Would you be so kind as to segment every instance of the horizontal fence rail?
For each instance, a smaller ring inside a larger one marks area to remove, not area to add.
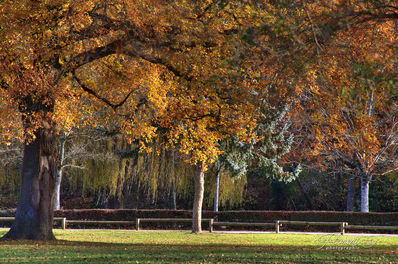
[[[345,222],[318,222],[298,221],[277,220],[273,223],[253,222],[214,222],[213,225],[216,226],[248,226],[269,227],[274,227],[277,234],[280,230],[280,226],[289,224],[294,225],[302,225],[307,226],[311,225],[326,226],[339,226],[340,228],[340,233],[344,235],[344,229],[346,225],[349,225]]]
[[[136,230],[139,231],[140,229],[140,223],[145,222],[192,222],[192,218],[137,218],[136,221]],[[201,222],[205,221],[209,222],[209,232],[213,232],[213,228],[214,220],[212,219],[203,218]]]
[[[214,222],[213,225],[216,226],[261,226],[259,227],[264,226],[264,227],[268,226],[272,227],[275,226],[275,223],[271,223],[253,222]]]
[[[345,227],[349,224],[346,222],[322,222],[304,221],[294,221],[278,220],[277,223],[279,223],[278,226],[282,226],[284,224],[299,225],[310,226],[308,225],[327,226],[339,226],[341,235],[344,235],[345,231]],[[276,227],[276,233],[279,233],[279,228]]]
[[[357,225],[348,225],[344,228],[348,229],[363,230],[398,230],[398,226],[375,226]]]
[[[340,226],[342,222],[320,222],[298,221],[293,221],[279,220],[279,223],[282,224],[302,225],[311,225],[328,226]]]
[[[53,218],[54,222],[56,221],[60,221],[61,223],[61,225],[62,229],[66,229],[66,218],[64,217],[55,217]],[[0,217],[0,222],[10,222],[14,221],[15,217]]]
[[[202,222],[209,222],[209,231],[212,232],[215,226],[230,226],[253,227],[274,227],[275,232],[279,234],[281,226],[291,225],[308,226],[312,225],[317,226],[335,226],[340,227],[340,232],[343,236],[346,230],[398,230],[398,226],[386,226],[354,225],[350,225],[346,222],[326,222],[304,221],[297,221],[277,220],[271,223],[269,222],[217,222],[210,218],[203,218]],[[77,224],[82,225],[87,224],[110,225],[134,225],[137,231],[141,230],[140,226],[142,222],[192,222],[192,218],[138,218],[134,221],[122,221],[100,220],[68,220],[64,217],[54,217],[54,222],[60,221],[62,230],[67,228],[67,223],[72,224]],[[10,222],[14,221],[14,217],[0,217],[0,222]]]
[[[105,224],[103,225],[109,224],[116,225],[131,224],[135,225],[136,223],[136,221],[110,221],[92,220],[67,220],[67,223],[70,224],[93,224],[98,225]],[[66,224],[65,225],[66,227]]]

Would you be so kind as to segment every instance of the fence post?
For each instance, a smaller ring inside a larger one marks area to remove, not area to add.
[[[62,229],[65,230],[66,228],[66,218],[62,218],[61,223]]]
[[[213,232],[213,225],[214,221],[215,220],[211,219],[209,221],[209,231],[210,233]]]
[[[341,235],[344,235],[345,233],[345,228],[346,224],[349,224],[345,222],[342,222],[340,225],[340,231]]]
[[[140,218],[136,218],[136,231],[139,231],[140,230],[140,226],[139,228],[140,224]]]
[[[280,224],[278,219],[275,223],[275,232],[278,233],[279,233],[279,228]]]

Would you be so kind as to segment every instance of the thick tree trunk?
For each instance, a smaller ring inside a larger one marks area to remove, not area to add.
[[[347,178],[347,196],[346,207],[346,211],[353,211],[354,204],[355,198],[355,194],[354,175],[350,174],[349,174]]]
[[[215,186],[214,204],[214,212],[218,212],[219,196],[219,192],[220,176],[220,169],[217,169],[216,175]]]
[[[369,212],[369,186],[371,178],[371,176],[367,174],[363,173],[361,176],[361,202],[360,206],[361,212]]]
[[[202,208],[204,193],[204,169],[202,164],[195,166],[194,179],[194,184],[195,188],[193,210],[192,232],[193,233],[198,233],[202,232],[201,222],[202,218]]]
[[[52,231],[53,223],[53,204],[57,157],[57,140],[55,134],[48,128],[42,128],[36,133],[36,137],[29,143],[25,143],[24,152],[22,174],[22,182],[21,193],[14,222],[10,230],[3,238],[16,239],[49,240],[55,239]]]

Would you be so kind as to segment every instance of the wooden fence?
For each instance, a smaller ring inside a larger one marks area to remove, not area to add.
[[[209,232],[213,232],[215,226],[230,226],[253,227],[273,227],[276,233],[280,233],[280,227],[289,225],[300,226],[334,226],[339,227],[340,234],[344,235],[346,230],[398,230],[398,226],[377,226],[355,225],[350,225],[346,222],[320,222],[298,221],[277,220],[277,221],[271,223],[257,222],[217,222],[213,219],[205,218],[201,222],[208,222],[209,228]],[[54,217],[54,221],[61,221],[61,229],[66,229],[68,224],[74,224],[87,225],[91,224],[100,225],[134,225],[137,231],[141,230],[141,223],[146,222],[167,222],[171,223],[184,222],[192,222],[192,218],[136,218],[136,221],[109,221],[87,220],[68,220],[63,217]],[[10,222],[14,221],[14,217],[0,217],[0,222]]]

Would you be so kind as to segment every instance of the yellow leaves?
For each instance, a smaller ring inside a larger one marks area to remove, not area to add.
[[[88,126],[119,127],[131,141],[137,138],[142,140],[142,147],[157,136],[168,137],[170,145],[189,155],[192,163],[202,162],[207,163],[213,162],[220,153],[216,145],[219,140],[228,137],[236,137],[246,142],[253,138],[252,131],[256,124],[255,96],[250,91],[257,90],[266,93],[274,74],[279,72],[278,67],[270,66],[267,57],[270,49],[273,58],[279,56],[279,47],[264,48],[258,38],[272,42],[274,36],[261,33],[264,20],[280,24],[281,35],[288,36],[293,20],[281,20],[275,16],[270,3],[258,3],[235,1],[215,4],[208,10],[194,1],[181,0],[172,2],[155,0],[133,1],[76,1],[56,1],[60,13],[41,12],[39,8],[31,12],[32,17],[23,25],[17,21],[29,8],[19,13],[15,10],[15,28],[5,33],[4,39],[12,35],[14,43],[9,55],[30,70],[26,77],[20,78],[21,68],[8,68],[14,93],[8,94],[15,100],[30,94],[37,94],[36,100],[49,105],[55,102],[55,108],[48,117],[67,129],[76,126]],[[119,49],[112,55],[97,60],[77,69],[76,74],[83,81],[67,84],[65,80],[72,80],[72,75],[65,76],[58,84],[57,69],[46,66],[58,61],[61,72],[70,70],[68,60],[81,53],[87,53],[101,57],[97,50],[116,39],[121,39],[120,43],[129,42],[126,46]],[[314,69],[305,77],[313,94],[320,94],[316,83],[317,73]],[[277,80],[274,101],[288,94],[288,84]],[[40,57],[46,58],[31,69],[34,61]],[[291,11],[286,7],[280,13],[287,16]],[[7,49],[8,45],[4,40],[1,47]],[[125,49],[130,56],[120,55]],[[200,19],[200,11],[206,11]],[[81,89],[78,84],[83,85],[87,89]]]
[[[238,101],[232,105],[228,105],[215,95],[213,90],[208,87],[199,90],[197,96],[187,96],[177,93],[168,110],[167,115],[162,118],[163,127],[169,128],[166,136],[169,140],[169,146],[178,149],[189,157],[187,161],[193,164],[197,164],[199,162],[207,164],[212,163],[221,152],[216,145],[219,141],[231,135],[238,137],[241,141],[249,141],[252,137],[252,130],[255,125],[254,109],[249,103],[236,105]]]
[[[319,88],[316,81],[317,75],[316,70],[313,69],[306,72],[306,79],[309,92],[310,91],[315,94],[320,95]]]
[[[3,143],[8,144],[12,141],[17,140],[23,140],[23,134],[21,133],[22,129],[20,119],[21,117],[17,110],[13,106],[10,101],[7,100],[7,97],[0,96],[0,121],[1,119],[0,126],[0,141]]]
[[[173,129],[173,134],[170,142],[172,146],[178,146],[179,150],[189,156],[188,161],[193,164],[200,162],[207,164],[214,162],[216,158],[221,152],[216,145],[217,141],[221,139],[220,134],[216,132],[212,132],[207,129],[205,122],[197,122],[195,123],[186,123],[189,127],[180,126],[177,128]]]

